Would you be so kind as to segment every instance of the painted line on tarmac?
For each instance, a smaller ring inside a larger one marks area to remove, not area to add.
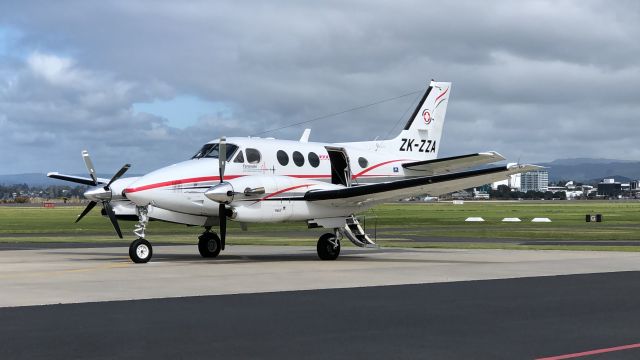
[[[576,353],[567,354],[541,358],[537,358],[536,360],[555,360],[570,359],[587,356],[600,354],[612,352],[632,349],[636,348],[640,348],[640,343],[636,343],[634,344],[626,345],[607,348],[592,350]]]

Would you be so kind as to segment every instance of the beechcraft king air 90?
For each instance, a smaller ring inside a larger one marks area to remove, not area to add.
[[[134,217],[139,220],[134,231],[137,238],[130,244],[129,255],[135,263],[145,263],[152,258],[152,249],[145,232],[150,219],[205,227],[197,247],[202,257],[216,257],[225,248],[226,226],[228,220],[244,223],[261,222],[305,221],[309,228],[322,227],[331,230],[318,239],[317,254],[322,260],[334,260],[339,256],[342,238],[346,238],[359,247],[375,247],[374,243],[363,230],[355,215],[377,204],[423,194],[434,196],[505,179],[510,175],[538,169],[535,165],[517,165],[493,167],[467,171],[463,169],[504,160],[497,152],[485,152],[446,158],[437,158],[447,105],[451,92],[451,83],[432,81],[399,135],[390,140],[338,143],[308,142],[309,130],[305,131],[300,141],[233,137],[216,139],[204,145],[191,159],[156,170],[141,177],[120,178],[129,168],[128,163],[110,179],[99,179],[87,151],[82,153],[90,178],[48,173],[49,177],[92,186],[84,195],[91,201],[76,221],[80,220],[99,202],[103,207],[103,214],[109,217],[118,236],[123,238],[117,219]]]

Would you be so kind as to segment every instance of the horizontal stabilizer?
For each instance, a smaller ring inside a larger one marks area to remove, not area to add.
[[[480,165],[492,163],[505,160],[503,156],[496,152],[490,151],[492,152],[487,152],[450,157],[406,163],[401,165],[407,170],[418,172],[420,173],[415,175],[431,175],[451,173],[451,172]],[[412,175],[410,172],[406,175]]]

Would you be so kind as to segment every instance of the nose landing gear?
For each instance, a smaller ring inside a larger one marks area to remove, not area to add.
[[[137,206],[136,211],[139,221],[134,232],[139,237],[131,243],[129,247],[129,256],[134,263],[145,263],[149,261],[154,253],[150,242],[145,239],[145,230],[149,220],[148,214],[148,210],[146,206]]]

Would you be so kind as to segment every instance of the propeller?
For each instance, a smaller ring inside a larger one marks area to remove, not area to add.
[[[77,223],[83,218],[100,202],[109,218],[111,223],[119,238],[123,238],[116,216],[110,203],[112,196],[112,192],[110,186],[126,172],[130,168],[131,164],[126,164],[103,186],[104,183],[99,182],[96,173],[95,168],[87,150],[82,150],[82,156],[91,179],[81,180],[75,179],[71,177],[59,177],[63,180],[90,185],[94,186],[84,193],[84,195],[87,199],[91,200],[89,203],[75,221]]]
[[[226,137],[221,137],[219,144],[219,175],[221,185],[224,181],[224,176],[226,161]],[[226,205],[222,201],[219,205],[220,232],[221,248],[223,250],[225,249],[226,229],[226,223],[227,219],[226,212]]]

